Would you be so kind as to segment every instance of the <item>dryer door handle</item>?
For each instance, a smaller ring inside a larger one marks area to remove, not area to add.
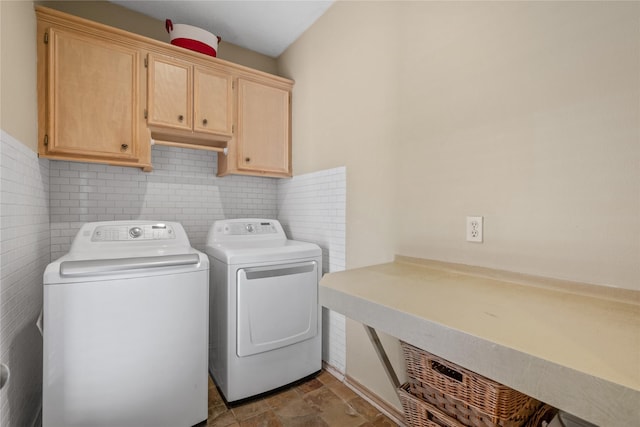
[[[312,272],[315,269],[316,263],[312,261],[311,263],[304,265],[282,267],[282,266],[277,267],[257,268],[245,268],[244,270],[247,280],[259,279],[271,277],[276,277],[297,274]]]
[[[94,276],[99,275],[112,274],[134,270],[165,267],[185,266],[199,264],[200,258],[198,254],[184,254],[180,255],[171,255],[151,257],[144,257],[124,258],[93,260],[69,261],[63,261],[60,265],[60,276],[65,277]]]

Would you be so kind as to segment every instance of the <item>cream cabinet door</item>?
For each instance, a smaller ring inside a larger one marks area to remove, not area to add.
[[[85,34],[51,27],[48,31],[46,89],[46,137],[43,146],[44,156],[58,158],[69,156],[76,160],[110,159],[135,162],[138,157],[139,79],[139,54],[136,49],[90,37]]]
[[[148,101],[148,126],[157,126],[182,130],[192,130],[193,124],[192,106],[193,102],[192,64],[172,58],[149,54],[148,59],[148,87],[147,91]]]
[[[249,80],[238,78],[238,104],[237,163],[240,170],[291,175],[290,100],[290,91]]]
[[[193,130],[197,132],[231,136],[232,132],[232,100],[233,90],[232,86],[233,80],[231,75],[199,67],[194,68],[194,123]]]

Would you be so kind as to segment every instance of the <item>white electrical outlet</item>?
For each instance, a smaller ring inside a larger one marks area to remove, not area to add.
[[[466,220],[466,240],[470,242],[483,242],[483,216],[468,216]]]

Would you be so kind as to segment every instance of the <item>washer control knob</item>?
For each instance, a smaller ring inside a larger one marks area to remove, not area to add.
[[[129,230],[129,235],[133,238],[139,238],[141,235],[142,237],[143,232],[142,228],[138,227],[134,227]]]
[[[254,228],[253,224],[248,224],[246,225],[246,229],[249,233],[253,233],[255,229]]]

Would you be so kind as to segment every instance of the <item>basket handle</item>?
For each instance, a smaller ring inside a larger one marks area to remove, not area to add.
[[[443,414],[436,412],[425,407],[423,410],[426,414],[426,418],[429,422],[439,426],[451,426],[450,422],[450,418]]]
[[[431,369],[445,376],[461,383],[463,382],[463,374],[460,372],[455,370],[450,367],[433,360],[430,360]]]
[[[165,27],[168,33],[170,33],[173,29],[173,25],[171,20],[170,19],[166,19],[165,23]]]

